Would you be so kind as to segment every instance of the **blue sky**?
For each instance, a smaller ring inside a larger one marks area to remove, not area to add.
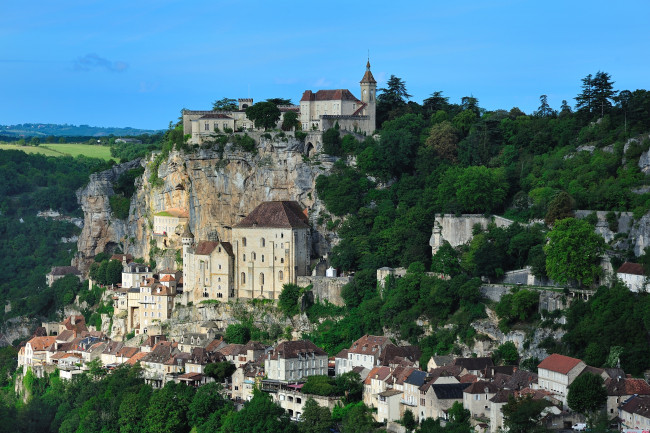
[[[647,30],[650,1],[525,1],[521,0],[423,1],[268,1],[82,0],[39,1],[5,2],[0,18],[0,124],[31,123],[60,123],[162,129],[178,118],[181,108],[209,109],[214,99],[252,97],[257,101],[273,97],[289,98],[296,103],[306,89],[348,88],[357,96],[369,49],[373,74],[381,87],[392,73],[402,79],[417,103],[439,89],[455,103],[468,94],[477,97],[481,106],[490,109],[518,107],[529,114],[539,106],[539,96],[546,93],[551,107],[559,108],[564,98],[573,105],[583,77],[601,70],[611,74],[617,89],[649,89],[650,41]]]

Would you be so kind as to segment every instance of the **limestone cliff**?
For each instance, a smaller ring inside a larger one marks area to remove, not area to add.
[[[142,161],[138,159],[124,164],[115,165],[110,169],[102,172],[91,174],[88,184],[77,191],[77,198],[84,213],[84,223],[82,231],[77,243],[78,252],[72,263],[85,273],[88,269],[93,257],[106,249],[112,251],[127,233],[127,225],[125,221],[113,218],[108,197],[114,194],[113,185],[122,173],[140,166]]]
[[[335,159],[322,155],[307,157],[304,143],[292,137],[263,138],[259,133],[252,133],[258,144],[257,154],[240,150],[229,143],[221,154],[216,147],[200,147],[188,153],[173,151],[160,165],[157,173],[163,185],[153,185],[149,182],[153,159],[142,163],[146,166],[145,174],[136,181],[137,190],[132,199],[128,220],[123,222],[112,217],[108,198],[113,193],[112,184],[121,173],[138,165],[138,161],[119,165],[108,171],[93,175],[88,185],[77,193],[85,215],[85,225],[79,240],[76,264],[86,271],[94,255],[113,245],[121,245],[124,252],[139,257],[149,257],[154,213],[170,208],[181,208],[189,210],[189,225],[196,238],[201,240],[217,234],[221,240],[230,241],[230,228],[262,202],[273,200],[296,200],[308,211],[310,219],[315,229],[318,215],[326,209],[315,195],[315,180],[317,176],[330,170]],[[332,234],[324,237],[325,230],[314,230],[312,249],[314,255],[320,256],[329,251]],[[169,258],[158,263],[159,267],[172,265]]]

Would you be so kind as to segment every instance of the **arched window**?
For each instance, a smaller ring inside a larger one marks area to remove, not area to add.
[[[246,238],[244,238],[246,237],[242,238],[242,244],[244,247],[247,246]]]
[[[260,284],[263,285],[264,283],[264,274],[262,273],[259,274]]]
[[[282,234],[281,232],[281,238],[285,237],[284,236],[283,232]]]
[[[241,283],[242,285],[246,284],[246,276],[244,272],[242,272],[241,275]]]
[[[283,271],[279,271],[278,273],[278,277],[279,281],[283,281]]]
[[[265,247],[265,239],[263,238],[261,238],[260,242],[260,246],[263,247]]]
[[[252,252],[252,257],[251,257],[253,261],[256,260],[256,253],[254,252]]]
[[[284,263],[284,258],[281,258],[280,261],[280,263]]]
[[[261,262],[264,262],[264,256],[262,253],[261,258]]]
[[[246,259],[246,254],[243,254],[243,260],[245,263]]]

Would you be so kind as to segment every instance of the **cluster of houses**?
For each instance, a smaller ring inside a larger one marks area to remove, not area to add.
[[[182,250],[182,269],[164,269],[155,273],[148,265],[133,262],[131,255],[115,255],[110,258],[119,260],[123,262],[122,284],[112,292],[117,317],[126,317],[126,333],[143,334],[153,325],[169,319],[176,304],[198,304],[203,301],[214,301],[227,302],[232,299],[278,299],[284,285],[288,283],[297,283],[298,277],[310,275],[311,242],[309,220],[303,208],[296,201],[270,201],[261,203],[247,216],[231,228],[228,241],[217,239],[196,239],[190,229],[186,211],[172,209],[154,215],[154,240],[166,248]]]
[[[59,368],[62,379],[68,379],[88,369],[91,362],[99,363],[109,370],[123,364],[140,365],[145,382],[157,388],[171,381],[199,386],[214,380],[206,374],[206,365],[218,362],[231,362],[236,370],[224,384],[230,399],[243,402],[251,399],[256,388],[271,394],[275,402],[288,411],[292,418],[299,419],[307,399],[312,398],[320,405],[333,409],[342,397],[308,395],[300,391],[309,376],[340,375],[352,371],[358,373],[363,383],[363,402],[373,409],[376,421],[388,423],[399,420],[408,409],[417,419],[436,418],[447,419],[449,410],[456,401],[469,410],[477,427],[482,431],[496,432],[503,428],[502,408],[510,398],[527,396],[548,401],[544,421],[548,428],[566,428],[579,418],[569,411],[566,401],[568,387],[580,374],[591,373],[603,377],[607,395],[606,411],[611,420],[628,429],[647,429],[650,425],[650,385],[643,379],[631,378],[618,368],[594,368],[577,359],[557,354],[550,355],[539,364],[537,374],[511,366],[496,366],[490,357],[455,358],[450,356],[433,356],[424,370],[419,364],[420,352],[416,346],[396,346],[387,337],[365,335],[333,358],[309,340],[282,342],[273,347],[252,341],[246,344],[228,344],[205,323],[206,332],[183,335],[174,341],[167,340],[164,335],[151,335],[138,347],[130,347],[121,342],[114,342],[101,333],[87,330],[83,316],[72,316],[64,320],[49,336],[43,327],[19,350],[19,367],[25,371],[30,367],[37,375]]]

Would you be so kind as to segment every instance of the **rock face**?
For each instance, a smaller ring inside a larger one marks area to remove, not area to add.
[[[110,196],[114,195],[113,185],[122,173],[141,166],[141,159],[122,164],[114,165],[111,169],[90,175],[89,184],[77,191],[77,198],[84,213],[84,223],[82,231],[77,243],[78,252],[72,264],[80,269],[85,275],[92,261],[92,257],[106,249],[111,250],[127,232],[126,222],[113,218],[109,200]]]
[[[263,138],[259,133],[252,133],[258,144],[257,154],[240,150],[228,143],[221,154],[216,147],[200,147],[189,153],[173,151],[160,165],[157,173],[163,185],[153,185],[149,182],[153,158],[143,163],[146,167],[144,175],[136,181],[137,190],[132,199],[128,221],[113,219],[108,198],[114,193],[112,183],[125,171],[140,165],[139,161],[122,164],[104,172],[93,175],[88,185],[77,193],[85,215],[85,224],[78,243],[78,255],[74,264],[87,273],[91,257],[107,248],[120,245],[123,251],[137,257],[149,257],[154,214],[169,208],[182,208],[189,211],[189,225],[196,239],[218,238],[230,242],[230,228],[262,202],[276,200],[295,200],[308,211],[313,227],[312,248],[314,255],[321,256],[329,251],[331,242],[336,240],[333,234],[323,235],[326,231],[315,226],[319,214],[325,211],[324,205],[316,198],[315,180],[318,175],[329,172],[335,159],[322,155],[306,158],[304,143],[290,137]]]

